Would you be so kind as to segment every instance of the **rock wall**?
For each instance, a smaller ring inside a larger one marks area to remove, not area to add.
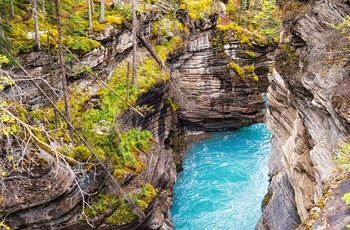
[[[276,69],[269,77],[270,85],[268,92],[269,107],[266,117],[266,124],[272,134],[272,149],[269,164],[270,184],[263,206],[263,214],[256,229],[292,229],[304,222],[309,216],[311,210],[325,194],[324,184],[331,178],[334,166],[333,158],[338,145],[348,140],[350,130],[349,85],[350,78],[349,71],[349,57],[348,48],[349,40],[331,26],[340,24],[346,15],[350,13],[349,1],[320,1],[311,5],[309,9],[285,21],[279,47],[276,53]],[[328,228],[329,224],[336,219],[328,219],[319,222],[315,229],[341,229],[339,228]]]
[[[174,163],[175,154],[171,147],[165,148],[165,140],[171,133],[175,133],[177,126],[177,118],[168,104],[164,103],[167,89],[166,84],[156,86],[140,98],[139,104],[149,103],[154,105],[154,111],[141,120],[138,118],[139,114],[126,113],[121,120],[125,122],[124,128],[134,126],[141,128],[146,128],[152,131],[156,140],[155,144],[149,150],[148,154],[141,152],[139,156],[145,164],[145,168],[136,175],[132,172],[124,177],[122,186],[125,191],[139,191],[142,184],[149,183],[157,190],[157,195],[145,213],[145,217],[129,223],[111,227],[102,222],[115,211],[106,207],[106,213],[87,222],[82,215],[83,207],[88,209],[87,202],[98,193],[115,195],[117,187],[108,173],[113,171],[106,161],[103,167],[94,161],[96,170],[88,170],[86,174],[81,168],[85,165],[71,166],[76,173],[74,178],[65,165],[61,163],[53,156],[44,151],[37,153],[36,162],[44,162],[40,164],[35,162],[29,163],[34,159],[30,159],[28,164],[25,159],[24,165],[18,165],[19,169],[23,168],[26,170],[9,172],[2,181],[4,199],[1,204],[1,214],[12,229],[91,229],[93,225],[101,229],[173,229],[169,211],[171,205],[172,189],[176,179],[176,167]],[[9,163],[7,157],[2,156],[0,162],[4,165]],[[13,152],[14,160],[17,160],[17,154]],[[3,140],[1,140],[0,146],[4,146]]]
[[[216,39],[216,31],[212,29],[197,32],[190,37],[188,47],[184,52],[175,53],[169,60],[172,73],[172,77],[171,81],[172,87],[172,96],[174,103],[179,106],[179,117],[182,124],[191,130],[209,131],[234,129],[254,123],[258,121],[262,121],[263,116],[262,109],[266,107],[261,93],[266,91],[267,85],[267,74],[272,63],[272,57],[270,57],[272,46],[264,46],[254,45],[250,49],[254,51],[257,56],[254,58],[250,58],[242,52],[243,49],[239,41],[233,41],[223,44],[213,45],[212,41]],[[238,63],[242,66],[255,66],[255,71],[259,78],[257,82],[251,77],[247,77],[243,79],[234,72],[229,66],[230,62]]]
[[[94,90],[98,90],[102,85],[97,79],[90,74],[84,73],[83,65],[87,68],[91,68],[98,75],[99,79],[106,80],[109,78],[117,64],[129,55],[132,44],[132,34],[126,29],[117,29],[110,25],[103,32],[95,38],[101,43],[101,47],[90,52],[82,57],[76,58],[71,57],[69,61],[65,61],[67,81],[72,84],[77,84],[83,88],[90,87],[94,95]],[[39,51],[33,52],[20,56],[20,62],[27,71],[29,76],[25,75],[20,69],[14,72],[22,80],[17,83],[25,93],[10,89],[4,90],[5,94],[0,94],[4,97],[8,97],[16,101],[21,101],[35,108],[45,105],[49,102],[40,91],[29,79],[33,79],[37,85],[41,87],[53,101],[57,101],[62,96],[62,87],[60,77],[60,69],[57,56],[45,51]]]

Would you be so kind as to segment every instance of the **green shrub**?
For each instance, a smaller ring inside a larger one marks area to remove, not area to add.
[[[141,190],[139,194],[137,194],[136,199],[137,200],[136,203],[141,207],[143,211],[146,211],[150,203],[153,201],[157,194],[156,191],[152,185],[148,183],[141,185]]]
[[[66,32],[72,36],[84,36],[86,33],[88,29],[88,20],[84,18],[77,14],[72,14],[68,19],[66,23],[68,24],[66,28],[70,28],[70,30]],[[63,25],[65,21],[66,20],[64,20]]]
[[[109,216],[104,220],[107,225],[113,226],[128,223],[136,219],[136,217],[128,204],[125,199],[120,199],[117,195],[109,194],[105,194],[101,192],[91,199],[89,206],[85,209],[85,213],[88,218],[92,219],[104,215],[109,210],[115,211]],[[140,191],[136,194],[129,194],[130,198],[135,199],[136,204],[144,211],[146,211],[150,203],[155,199],[156,195],[156,191],[151,184],[146,183],[141,185]]]
[[[71,37],[73,36],[67,36],[64,42],[70,50],[74,53],[78,54],[83,55],[91,51],[96,48],[100,47],[101,46],[99,42],[90,38],[86,37],[78,36]]]
[[[93,31],[99,33],[99,32],[103,32],[105,28],[105,24],[101,24],[101,23],[97,21],[93,21],[92,23]]]
[[[114,211],[112,215],[111,215],[107,218],[106,219],[105,223],[111,226],[119,225],[122,224],[129,223],[136,219],[136,217],[133,213],[131,208],[130,208],[125,200],[121,200],[120,204],[116,210]]]
[[[338,166],[343,169],[350,171],[350,143],[346,143],[338,147],[340,148],[339,153],[335,156],[334,160],[337,165]]]
[[[88,161],[91,155],[91,154],[90,150],[84,145],[82,144],[77,146],[72,150],[73,154],[72,156],[74,160],[75,159],[85,162],[87,162]]]
[[[92,219],[103,215],[110,209],[115,210],[113,214],[106,218],[105,223],[109,225],[117,225],[132,222],[136,217],[133,213],[132,210],[124,199],[120,199],[115,195],[100,193],[94,197],[90,202],[89,206],[85,209],[85,213],[88,218]]]
[[[148,130],[140,131],[136,129],[131,129],[123,133],[119,134],[119,141],[117,145],[117,153],[119,157],[115,156],[111,151],[110,156],[111,160],[115,163],[115,170],[114,175],[117,177],[122,176],[118,174],[123,172],[120,167],[120,162],[126,168],[133,170],[137,175],[141,170],[141,169],[145,167],[145,163],[140,160],[138,156],[140,152],[148,153],[148,149],[153,140],[152,134]],[[117,161],[121,160],[121,162]]]
[[[166,60],[166,59],[171,52],[175,50],[183,44],[180,37],[178,36],[174,37],[173,37],[169,40],[159,45],[154,46],[154,49],[163,62],[167,61]],[[168,78],[167,76],[165,80],[169,79]]]
[[[336,26],[334,25],[331,26],[334,28],[339,31],[343,34],[345,34],[349,33],[350,27],[350,17],[348,14],[341,23]]]
[[[29,53],[33,51],[35,46],[35,41],[33,39],[22,38],[22,39],[15,40],[12,44],[15,50],[13,53],[16,55],[20,54]]]

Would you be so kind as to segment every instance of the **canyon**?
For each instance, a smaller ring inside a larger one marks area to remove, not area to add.
[[[341,199],[343,194],[350,190],[350,184],[346,173],[339,180],[339,174],[334,173],[334,156],[340,145],[348,141],[350,129],[349,56],[347,38],[331,25],[339,25],[350,12],[349,2],[344,0],[310,2],[310,7],[285,20],[278,47],[274,44],[261,45],[254,41],[250,47],[243,46],[238,39],[226,40],[219,36],[216,27],[217,16],[194,21],[186,44],[172,53],[166,63],[171,75],[169,81],[157,83],[137,100],[136,106],[151,108],[147,110],[141,110],[143,117],[131,108],[118,118],[119,130],[124,132],[132,127],[150,130],[156,142],[147,153],[139,153],[146,166],[138,175],[125,175],[122,186],[129,191],[138,191],[141,183],[149,183],[156,189],[157,194],[142,218],[116,226],[109,225],[103,222],[115,210],[109,210],[89,223],[83,220],[81,208],[88,196],[78,195],[81,187],[88,194],[96,194],[101,191],[112,194],[115,188],[108,175],[108,168],[99,167],[95,172],[90,172],[76,184],[73,177],[57,165],[56,158],[41,150],[38,157],[45,160],[47,164],[31,166],[31,174],[17,174],[11,171],[4,183],[13,198],[1,203],[1,214],[13,229],[87,229],[93,225],[99,229],[174,229],[169,211],[172,197],[172,188],[176,180],[176,172],[181,169],[181,159],[188,140],[188,134],[235,129],[255,123],[264,121],[272,134],[272,149],[269,162],[270,185],[262,205],[262,216],[256,229],[343,229],[350,220],[350,211]],[[128,30],[109,27],[97,38],[103,45],[78,60],[98,74],[98,78],[107,81],[115,67],[130,56],[132,37]],[[58,70],[57,60],[44,52],[34,52],[21,56],[21,61],[31,77],[41,76],[37,83],[49,92],[47,81],[53,89],[61,89],[59,78],[52,77],[52,70]],[[4,90],[5,96],[15,101],[26,101],[32,109],[47,106],[47,99],[31,82],[24,82],[19,85],[27,94],[19,99],[16,90]],[[103,86],[95,77],[74,74],[73,68],[79,61],[73,60],[68,71],[68,81],[83,89],[89,87],[90,100],[85,104],[97,105],[97,90]],[[238,63],[242,66],[254,66],[258,81],[248,76],[242,78],[229,64]],[[262,112],[266,106],[263,98],[267,91],[268,109]],[[247,56],[246,50],[255,53],[254,57]],[[54,99],[62,93],[56,90],[57,95],[48,95]],[[6,156],[1,156],[1,162],[6,163]],[[24,73],[17,69],[19,77]]]

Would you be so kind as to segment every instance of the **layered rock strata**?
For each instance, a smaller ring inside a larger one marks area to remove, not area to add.
[[[109,209],[102,215],[93,219],[91,225],[82,219],[82,206],[101,191],[105,194],[115,194],[116,187],[107,173],[112,170],[109,165],[78,177],[66,174],[65,167],[44,151],[37,156],[46,165],[32,165],[33,174],[22,174],[10,173],[4,183],[8,190],[6,196],[12,193],[14,199],[10,199],[2,206],[1,215],[5,217],[12,229],[88,229],[93,225],[101,229],[173,229],[169,209],[171,204],[172,188],[176,178],[176,164],[180,164],[181,156],[177,154],[181,144],[179,137],[183,126],[192,130],[210,131],[239,128],[262,120],[265,104],[260,94],[267,89],[267,73],[272,60],[265,54],[270,51],[269,47],[265,47],[254,44],[251,49],[258,55],[254,58],[249,58],[242,52],[239,41],[232,41],[228,44],[213,45],[211,40],[215,38],[215,20],[200,20],[192,24],[192,32],[185,48],[175,52],[168,61],[172,74],[170,81],[157,84],[139,99],[137,104],[151,109],[142,111],[144,118],[130,110],[120,118],[120,131],[133,127],[150,130],[156,141],[149,154],[139,153],[146,166],[138,175],[125,175],[122,186],[126,191],[139,191],[141,184],[150,183],[157,189],[157,196],[150,205],[144,217],[128,224],[110,227],[102,222],[114,211]],[[92,96],[102,85],[92,76],[81,77],[84,73],[77,74],[74,70],[74,66],[81,62],[95,71],[100,79],[108,79],[115,65],[128,55],[132,39],[129,32],[125,30],[110,29],[100,39],[103,46],[82,57],[79,61],[73,60],[70,64],[69,81],[83,88],[89,86]],[[56,59],[43,53],[24,55],[22,62],[31,77],[38,77],[33,80],[47,92],[54,101],[62,94],[59,85]],[[44,105],[48,102],[30,82],[23,82],[22,88],[27,94],[19,99],[15,90],[5,91],[6,95],[14,100],[25,102],[35,109]],[[258,76],[258,82],[251,77],[243,78],[228,66],[231,61],[246,65],[255,66],[255,72]],[[79,171],[80,165],[73,169]]]
[[[268,56],[272,48],[268,46],[253,45],[250,49],[254,51],[257,57],[251,58],[244,54],[244,50],[238,41],[232,41],[225,44],[213,45],[212,41],[217,39],[215,30],[205,30],[192,35],[189,40],[188,49],[184,52],[175,53],[170,59],[172,74],[171,85],[172,83],[172,96],[174,101],[179,107],[179,117],[182,124],[191,130],[209,131],[234,129],[254,123],[258,121],[262,121],[263,116],[262,109],[266,107],[261,95],[262,92],[266,92],[267,84],[267,74],[269,70],[269,65],[272,65],[272,58]],[[254,66],[256,75],[257,73],[260,80],[256,81],[251,77],[244,77],[240,76],[230,67],[230,63],[240,63],[241,69],[245,66]]]
[[[311,210],[325,194],[324,186],[331,177],[334,165],[333,161],[334,155],[339,145],[348,140],[350,130],[349,63],[349,57],[348,48],[349,40],[331,25],[339,25],[350,12],[349,4],[345,1],[320,1],[310,5],[308,10],[304,11],[285,22],[278,50],[276,54],[276,69],[269,77],[270,85],[268,92],[269,107],[266,117],[266,124],[272,134],[272,149],[269,162],[270,186],[263,205],[263,214],[256,229],[293,229],[307,219]],[[328,227],[335,219],[328,218],[319,222],[315,229],[333,229]],[[332,206],[328,202],[326,206]]]

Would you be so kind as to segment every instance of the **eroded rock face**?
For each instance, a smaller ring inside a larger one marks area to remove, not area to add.
[[[269,65],[272,65],[272,60],[268,55],[271,47],[264,47],[255,45],[251,48],[257,55],[256,59],[245,56],[239,41],[233,41],[226,44],[217,45],[213,45],[212,41],[216,39],[215,29],[199,32],[190,37],[188,48],[185,52],[175,55],[170,59],[172,74],[171,85],[172,83],[172,95],[174,102],[180,107],[179,112],[180,121],[189,129],[207,131],[234,129],[261,121],[263,117],[262,109],[265,108],[265,104],[261,96],[260,92],[266,92],[267,82],[267,74],[269,70]],[[230,62],[235,63],[239,63],[242,68],[245,66],[255,66],[255,71],[259,77],[259,81],[254,81],[252,77],[241,78],[233,69],[228,66]]]
[[[326,201],[325,205],[320,213],[318,213],[318,218],[314,218],[314,223],[310,229],[315,230],[340,229],[346,229],[346,227],[350,222],[350,211],[349,206],[345,204],[344,200],[342,200],[343,194],[350,192],[350,182],[349,175],[347,175],[347,178],[336,184],[334,188],[329,192],[329,196]],[[304,229],[302,228],[298,228],[298,229]]]
[[[333,158],[337,145],[345,141],[349,134],[350,129],[349,116],[349,71],[348,54],[345,50],[349,41],[329,25],[336,25],[342,22],[342,18],[350,13],[350,7],[345,1],[330,1],[328,2],[316,2],[312,8],[300,14],[286,23],[285,28],[281,36],[281,43],[276,55],[276,71],[269,76],[270,85],[268,92],[269,107],[266,118],[266,124],[273,135],[272,140],[272,150],[269,162],[271,182],[269,188],[268,201],[263,210],[263,215],[256,229],[289,229],[294,228],[307,218],[310,210],[324,194],[322,190],[323,186],[331,176],[333,168]],[[283,203],[283,207],[275,206]]]

